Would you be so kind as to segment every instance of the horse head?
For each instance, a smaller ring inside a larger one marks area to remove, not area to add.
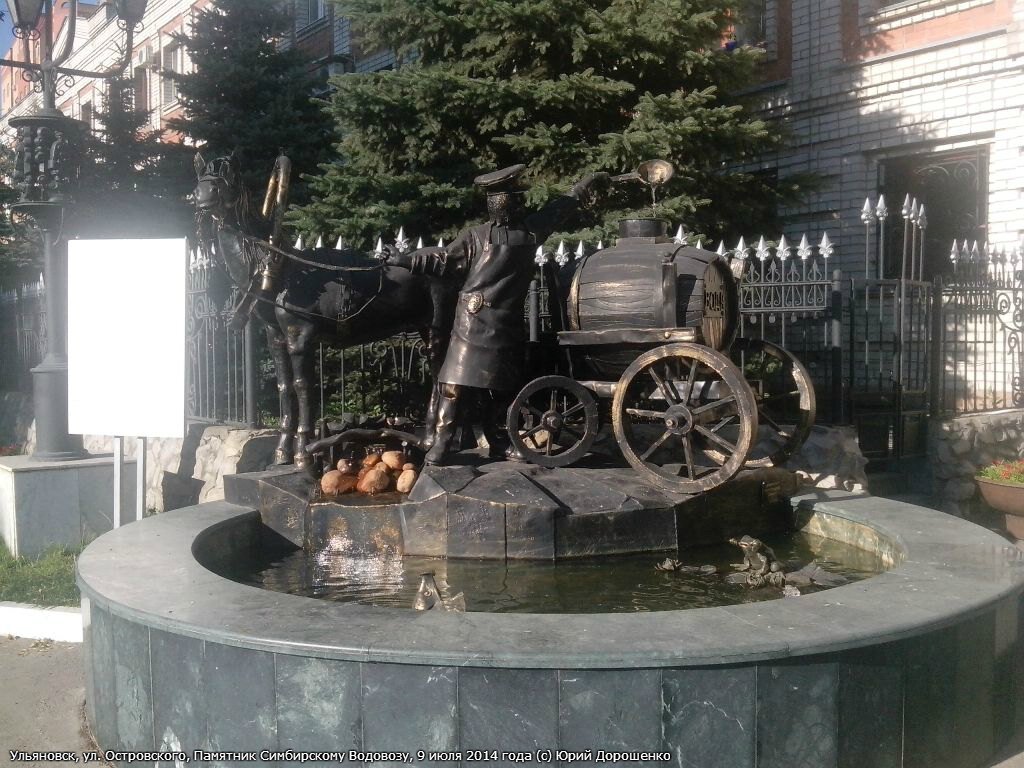
[[[245,240],[245,235],[253,235],[248,207],[248,197],[233,154],[225,157],[219,157],[207,162],[198,152],[194,158],[194,166],[198,182],[191,196],[197,212],[197,226],[200,242],[217,243],[214,249],[236,285],[243,288],[247,286],[258,268],[259,258],[254,246]]]
[[[197,177],[197,184],[193,192],[193,200],[199,210],[223,217],[234,211],[244,198],[244,187],[233,156],[219,157],[206,162],[200,152],[194,156],[194,165]]]

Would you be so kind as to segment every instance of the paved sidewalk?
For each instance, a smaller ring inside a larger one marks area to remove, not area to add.
[[[83,731],[84,679],[81,643],[67,643],[0,637],[0,766],[15,765],[10,759],[10,750],[19,749],[30,751],[72,751],[78,753],[90,748]],[[35,762],[28,765],[41,766],[68,765],[56,762]]]

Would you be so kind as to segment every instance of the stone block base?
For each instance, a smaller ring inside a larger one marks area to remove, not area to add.
[[[28,456],[0,457],[0,534],[8,549],[16,556],[34,556],[53,546],[77,546],[96,537],[112,528],[114,491],[113,458],[108,456],[61,462],[38,461]],[[129,459],[125,464],[125,485],[122,498],[122,510],[135,510],[135,461]],[[127,512],[126,517],[134,520],[134,512]]]

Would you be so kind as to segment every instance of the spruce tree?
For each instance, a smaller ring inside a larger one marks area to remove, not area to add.
[[[108,82],[102,108],[96,113],[97,128],[84,139],[84,160],[76,204],[70,213],[73,218],[71,230],[81,237],[126,237],[179,236],[189,233],[191,214],[183,199],[195,183],[191,173],[191,151],[176,142],[165,140],[165,130],[149,128],[149,111],[135,107],[131,81],[118,78]]]
[[[215,0],[199,12],[188,34],[177,37],[191,58],[194,72],[174,75],[184,116],[169,123],[172,127],[202,146],[206,159],[234,152],[248,188],[255,193],[265,188],[275,159],[281,149],[291,158],[298,182],[298,173],[313,171],[329,146],[329,122],[321,104],[311,97],[317,80],[309,73],[309,57],[296,47],[278,47],[292,22],[288,10],[275,0]]]
[[[479,220],[483,208],[470,183],[475,174],[521,161],[529,164],[530,204],[539,205],[589,171],[629,172],[644,160],[659,157],[672,161],[677,172],[659,202],[659,215],[709,234],[747,233],[772,224],[777,200],[793,191],[795,184],[754,173],[725,172],[726,163],[741,163],[774,148],[779,140],[777,129],[758,117],[735,94],[754,81],[761,51],[746,46],[731,50],[724,44],[740,3],[723,0],[518,0],[336,0],[337,13],[352,16],[364,49],[383,47],[396,51],[401,65],[395,71],[335,77],[331,109],[339,139],[336,159],[310,182],[314,200],[292,215],[298,229],[342,235],[350,242],[364,244],[401,223],[408,232],[451,235],[470,221]],[[650,213],[649,192],[638,183],[618,185],[602,206],[586,214],[577,235],[608,238],[622,214]]]

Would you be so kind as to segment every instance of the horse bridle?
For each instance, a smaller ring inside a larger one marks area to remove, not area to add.
[[[379,264],[365,267],[332,265],[303,258],[268,241],[248,234],[237,227],[228,224],[223,214],[213,208],[201,208],[196,199],[196,228],[199,246],[212,264],[229,278],[233,280],[226,268],[219,260],[210,258],[209,244],[215,238],[203,238],[203,224],[211,221],[217,227],[228,231],[239,239],[243,257],[250,270],[250,284],[243,299],[250,296],[253,300],[279,307],[295,315],[319,318],[331,322],[339,322],[339,318],[332,318],[315,312],[286,307],[256,293],[255,283],[271,253],[275,253],[288,260],[328,271],[341,272],[379,272],[380,278],[376,292],[365,301],[355,312],[345,315],[342,321],[347,321],[359,315],[383,292],[385,261],[381,260]],[[243,195],[238,195],[232,204],[225,200],[222,190],[231,188],[229,177],[238,178],[228,158],[216,158],[205,165],[202,175],[197,176],[197,186],[207,181],[217,192],[217,208],[222,209],[238,205]],[[261,250],[267,256],[260,256]]]

